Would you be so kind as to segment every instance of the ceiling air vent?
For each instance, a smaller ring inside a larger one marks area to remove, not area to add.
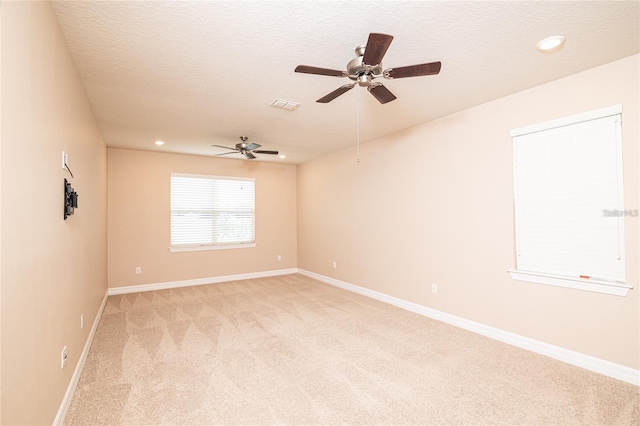
[[[296,109],[301,105],[298,103],[284,100],[278,99],[274,100],[270,106],[291,111],[297,110]]]

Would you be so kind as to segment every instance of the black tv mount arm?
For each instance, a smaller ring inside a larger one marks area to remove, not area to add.
[[[78,195],[73,188],[66,178],[64,180],[64,221],[69,216],[74,214],[74,209],[78,207]]]

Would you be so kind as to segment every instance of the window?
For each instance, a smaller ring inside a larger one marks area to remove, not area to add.
[[[248,178],[233,178],[197,175],[171,174],[171,251],[200,250],[223,248],[255,247],[255,180]]]
[[[625,211],[623,205],[621,120],[622,106],[611,107],[512,131],[514,162],[514,175],[516,270],[508,272],[516,279],[625,296],[630,288],[625,282],[624,219]]]

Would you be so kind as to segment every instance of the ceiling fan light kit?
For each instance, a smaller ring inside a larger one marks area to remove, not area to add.
[[[347,64],[346,71],[335,70],[304,65],[297,66],[294,72],[338,77],[342,78],[347,77],[355,82],[344,85],[316,101],[320,103],[327,103],[350,90],[357,84],[361,87],[365,87],[382,105],[397,99],[381,82],[373,82],[374,79],[382,77],[389,80],[394,79],[438,74],[441,69],[441,62],[435,62],[387,69],[383,71],[382,60],[393,40],[393,36],[379,33],[370,33],[367,44],[355,48],[356,57]]]

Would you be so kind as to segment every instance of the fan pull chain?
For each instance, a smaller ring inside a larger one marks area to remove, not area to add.
[[[358,90],[358,93],[356,97],[356,125],[357,147],[357,163],[360,163],[360,150],[359,152],[360,136],[359,115],[359,103],[360,95]]]

